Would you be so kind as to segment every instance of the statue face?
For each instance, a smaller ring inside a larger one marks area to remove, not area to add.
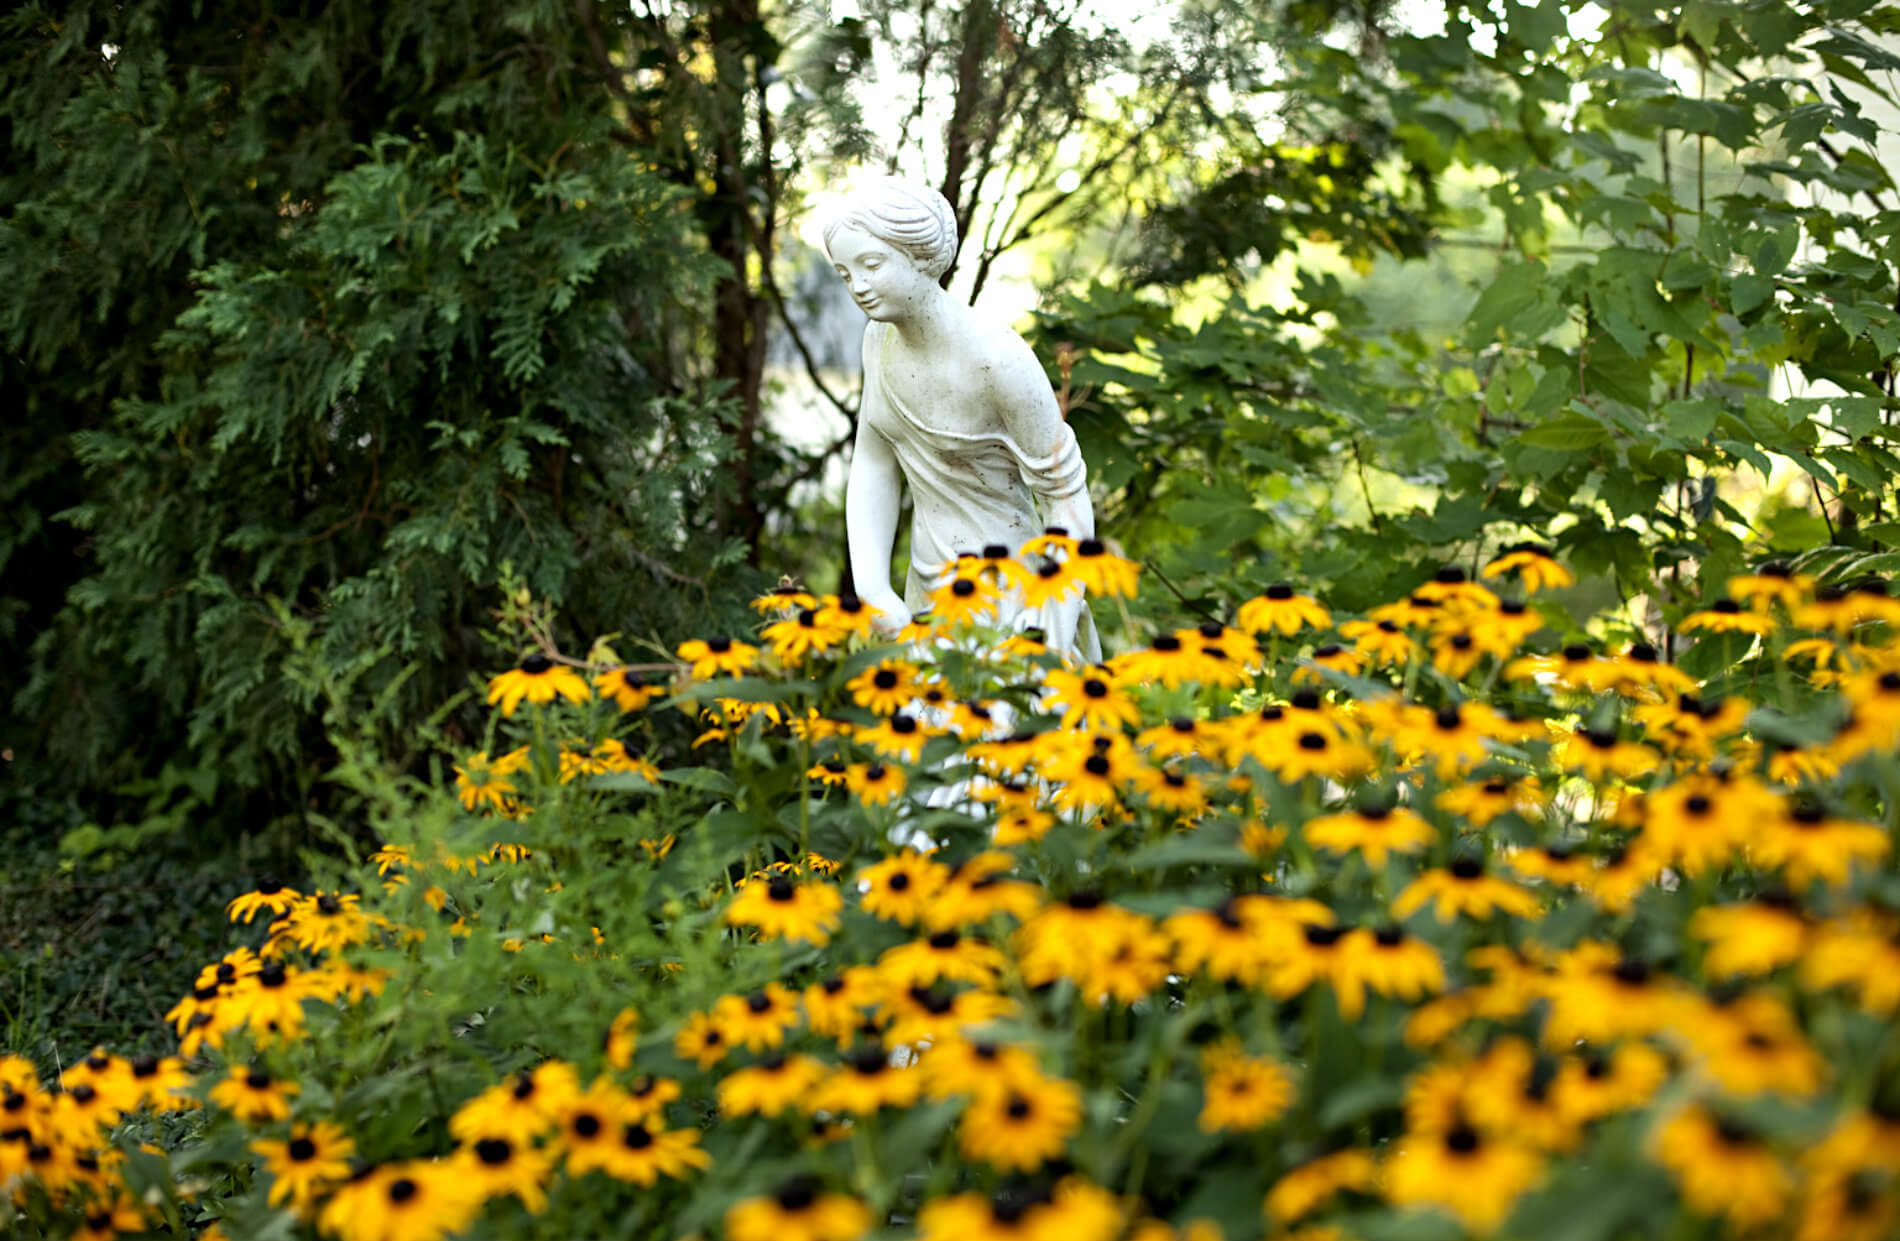
[[[941,292],[936,282],[924,274],[907,254],[855,227],[845,227],[835,234],[829,251],[836,271],[846,284],[855,300],[871,320],[886,322],[902,321],[913,316],[927,304],[927,299]]]

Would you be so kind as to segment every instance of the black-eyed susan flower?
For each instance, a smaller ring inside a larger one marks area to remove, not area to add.
[[[838,926],[843,899],[835,886],[820,882],[798,883],[782,874],[767,880],[747,881],[727,909],[725,920],[729,925],[753,927],[763,939],[781,938],[806,942],[821,946],[829,941],[831,932]]]
[[[987,619],[994,619],[1001,596],[995,585],[970,577],[954,577],[929,591],[930,611],[941,623],[951,626],[970,624]]]
[[[1544,1161],[1533,1151],[1500,1135],[1487,1135],[1463,1124],[1439,1132],[1406,1134],[1399,1139],[1383,1170],[1383,1191],[1394,1205],[1439,1207],[1456,1217],[1470,1231],[1483,1236],[1495,1232],[1517,1203],[1543,1176]]]
[[[914,762],[918,759],[929,740],[938,733],[912,714],[900,712],[880,721],[874,726],[857,730],[856,739],[871,747],[886,758]]]
[[[677,656],[688,663],[691,677],[697,681],[709,680],[722,675],[741,675],[756,665],[759,655],[759,647],[724,636],[717,636],[707,639],[691,639],[676,647]]]
[[[293,969],[273,960],[232,985],[225,994],[222,1009],[232,1025],[244,1024],[250,1027],[257,1042],[262,1046],[281,1039],[295,1038],[302,1030],[304,1022],[303,1001],[313,994],[305,971]]]
[[[587,1090],[570,1098],[557,1114],[554,1138],[547,1149],[562,1156],[569,1177],[580,1177],[590,1171],[604,1170],[610,1161],[623,1117],[629,1115],[629,1099],[624,1091],[603,1077],[595,1081]]]
[[[916,700],[922,690],[916,665],[904,660],[887,659],[863,670],[847,682],[846,687],[856,705],[880,715],[890,715],[902,710]]]
[[[720,997],[710,1013],[728,1045],[742,1046],[751,1051],[758,1052],[782,1046],[787,1031],[799,1022],[797,996],[779,983],[769,982],[762,988],[743,995],[727,995]]]
[[[782,579],[779,585],[750,601],[748,607],[764,616],[789,616],[805,609],[814,609],[820,606],[819,599],[789,579]]]
[[[468,1187],[456,1166],[445,1161],[405,1160],[382,1164],[343,1184],[322,1208],[317,1221],[322,1232],[354,1241],[435,1241],[462,1230],[481,1208],[482,1199]]]
[[[1009,1088],[977,1094],[966,1110],[958,1126],[958,1146],[965,1157],[1004,1170],[1032,1171],[1061,1156],[1069,1138],[1080,1128],[1081,1100],[1079,1088],[1064,1079],[1039,1076],[1010,1084]]]
[[[1077,540],[1065,562],[1065,567],[1072,580],[1079,582],[1091,593],[1108,597],[1134,597],[1137,592],[1137,581],[1141,567],[1138,563],[1120,556],[1109,550],[1105,542],[1097,537]]]
[[[855,594],[824,595],[819,602],[819,623],[849,636],[867,638],[871,636],[876,620],[883,615],[881,610],[865,602]]]
[[[1378,1167],[1371,1153],[1357,1147],[1348,1147],[1306,1162],[1287,1171],[1269,1188],[1264,1205],[1268,1218],[1283,1228],[1323,1208],[1343,1193],[1369,1194],[1376,1184]]]
[[[1487,580],[1515,572],[1527,592],[1535,593],[1543,590],[1573,586],[1575,582],[1574,574],[1556,560],[1551,549],[1543,545],[1527,542],[1510,546],[1483,568],[1481,576]]]
[[[667,1106],[682,1096],[683,1086],[675,1079],[642,1073],[627,1085],[622,1113],[622,1119],[640,1121],[650,1120],[659,1121],[664,1118]]]
[[[1295,684],[1319,685],[1326,682],[1321,670],[1347,677],[1356,677],[1364,674],[1368,661],[1368,655],[1355,647],[1348,647],[1335,643],[1327,643],[1314,649],[1307,661],[1295,668],[1291,678]]]
[[[1138,724],[1140,716],[1139,709],[1114,683],[1113,674],[1104,668],[1088,668],[1078,673],[1062,669],[1052,669],[1046,674],[1044,682],[1051,706],[1061,713],[1061,727],[1065,729],[1083,728],[1092,730],[1111,729]]]
[[[1656,1159],[1671,1173],[1686,1204],[1701,1214],[1725,1219],[1740,1229],[1758,1228],[1774,1223],[1786,1213],[1794,1183],[1786,1165],[1767,1143],[1737,1121],[1692,1103],[1679,1111],[1657,1129],[1654,1146]]]
[[[1044,560],[1028,575],[1020,588],[1023,606],[1032,609],[1043,608],[1052,603],[1074,598],[1082,594],[1082,587],[1069,572],[1066,562]],[[1009,657],[1024,658],[1046,653],[1046,635],[1026,630],[999,644],[999,653]]]
[[[1512,813],[1528,818],[1536,817],[1544,807],[1543,791],[1536,777],[1526,774],[1498,774],[1485,779],[1450,786],[1437,794],[1433,802],[1439,809],[1463,819],[1475,828],[1484,829],[1503,814]]]
[[[1586,1124],[1619,1112],[1646,1106],[1669,1077],[1669,1065],[1663,1054],[1644,1042],[1628,1039],[1611,1050],[1585,1047],[1580,1054],[1565,1056],[1552,1083],[1550,1092],[1560,1110],[1575,1124]]]
[[[1798,1018],[1781,998],[1765,990],[1725,996],[1717,1003],[1685,999],[1679,1034],[1695,1050],[1700,1068],[1728,1094],[1741,1096],[1775,1093],[1804,1098],[1816,1093],[1827,1078],[1827,1064],[1803,1031]]]
[[[1561,956],[1556,971],[1542,981],[1539,991],[1550,1006],[1543,1031],[1545,1046],[1562,1047],[1579,1043],[1610,1044],[1622,1038],[1650,1035],[1669,1025],[1682,1012],[1683,990],[1679,982],[1655,970],[1639,958],[1621,956],[1605,945],[1587,942]]]
[[[905,926],[914,926],[950,876],[950,868],[929,856],[914,850],[904,850],[862,870],[857,877],[865,890],[858,903],[866,914]]]
[[[1158,634],[1148,649],[1125,652],[1112,658],[1108,663],[1116,681],[1123,684],[1158,684],[1168,688],[1175,688],[1195,681],[1203,663],[1199,650],[1189,648],[1178,634]]]
[[[259,881],[257,889],[233,899],[225,908],[231,921],[250,923],[259,912],[267,912],[274,917],[284,914],[299,898],[300,894],[274,878],[267,877]]]
[[[1271,586],[1262,594],[1246,601],[1239,608],[1236,620],[1238,627],[1254,634],[1276,633],[1290,636],[1307,627],[1323,629],[1331,624],[1330,612],[1312,596],[1298,593],[1291,584],[1282,582]]]
[[[1585,726],[1564,737],[1553,750],[1553,758],[1559,767],[1597,783],[1620,779],[1634,779],[1648,774],[1661,765],[1661,758],[1655,751],[1637,742],[1623,740],[1615,729],[1601,729]]]
[[[756,1064],[730,1073],[719,1082],[717,1092],[719,1108],[727,1116],[757,1115],[774,1116],[796,1108],[825,1075],[825,1065],[807,1055],[774,1053]]]
[[[808,654],[824,652],[842,640],[845,635],[821,622],[816,608],[803,608],[793,615],[768,624],[764,629],[762,635],[773,654],[788,668],[798,666]]]
[[[1038,1082],[1042,1076],[1035,1055],[1025,1047],[957,1036],[933,1043],[923,1056],[919,1066],[925,1095],[935,1099],[991,1094]]]
[[[1414,599],[1438,606],[1440,616],[1448,614],[1454,615],[1474,611],[1488,611],[1497,609],[1500,601],[1491,590],[1471,580],[1462,567],[1448,565],[1439,569],[1430,581],[1420,586],[1413,594]]]
[[[632,1122],[620,1124],[617,1140],[606,1157],[602,1170],[615,1179],[650,1187],[662,1176],[685,1181],[692,1170],[702,1170],[712,1165],[711,1156],[699,1146],[700,1134],[697,1129],[667,1130],[655,1124]]]
[[[1736,904],[1703,906],[1691,916],[1688,926],[1689,934],[1708,943],[1703,962],[1704,972],[1713,980],[1767,974],[1800,958],[1806,947],[1811,926],[1787,897],[1768,894],[1754,901]]]
[[[1702,631],[1714,634],[1736,633],[1761,637],[1773,632],[1776,623],[1772,617],[1744,607],[1734,599],[1725,598],[1716,601],[1709,608],[1691,613],[1680,622],[1678,629],[1685,634]]]
[[[887,950],[879,957],[876,968],[892,988],[927,987],[940,981],[971,984],[986,988],[993,987],[1008,962],[1004,954],[993,945],[951,929],[934,932],[925,938],[901,944]]]
[[[680,1058],[693,1060],[702,1070],[709,1068],[730,1053],[731,1046],[721,1025],[708,1014],[695,1012],[688,1016],[675,1036],[674,1051]]]
[[[578,1077],[572,1065],[552,1059],[529,1071],[520,1072],[468,1099],[449,1119],[450,1134],[464,1144],[487,1138],[501,1138],[520,1146],[528,1145],[553,1126],[580,1092]]]
[[[874,762],[849,765],[842,776],[846,787],[866,805],[887,805],[904,792],[907,780],[903,769],[893,764]]]
[[[803,995],[803,1004],[808,1028],[815,1034],[848,1045],[862,1023],[865,1010],[881,1002],[886,987],[878,972],[867,966],[855,965],[830,975],[807,987]]]
[[[115,1241],[119,1237],[147,1232],[149,1225],[146,1215],[136,1200],[121,1192],[95,1196],[81,1216],[77,1228],[67,1235],[66,1241]]]
[[[815,1178],[801,1174],[781,1184],[774,1194],[746,1199],[729,1208],[724,1219],[727,1241],[856,1241],[873,1226],[872,1212],[860,1201],[846,1194],[825,1192]]]
[[[1415,658],[1420,649],[1418,644],[1405,630],[1399,621],[1388,618],[1377,620],[1361,620],[1344,622],[1340,627],[1340,633],[1354,643],[1354,649],[1365,656],[1377,667],[1403,666]]]
[[[499,705],[504,716],[511,716],[523,700],[539,705],[549,704],[558,696],[578,704],[588,701],[591,696],[588,684],[574,668],[557,663],[544,654],[536,653],[525,658],[518,667],[491,678],[488,684],[487,702]]]
[[[1406,933],[1400,925],[1389,924],[1375,928],[1359,928],[1349,934],[1356,942],[1350,953],[1358,975],[1366,987],[1378,994],[1400,998],[1408,1003],[1415,1003],[1424,996],[1445,990],[1446,978],[1442,959],[1428,941]]]
[[[922,1077],[914,1068],[894,1065],[890,1054],[881,1045],[868,1045],[857,1050],[841,1065],[835,1068],[805,1100],[807,1110],[868,1116],[884,1107],[905,1108],[915,1103],[921,1093]]]
[[[463,1180],[462,1188],[482,1200],[508,1195],[516,1196],[529,1213],[538,1214],[547,1207],[546,1186],[553,1174],[554,1154],[548,1150],[532,1146],[520,1146],[500,1138],[485,1138],[459,1148],[450,1162]]]
[[[1537,916],[1542,904],[1534,893],[1507,880],[1488,873],[1481,859],[1469,856],[1456,859],[1446,868],[1426,871],[1406,886],[1393,901],[1394,915],[1403,918],[1429,905],[1440,922],[1452,922],[1462,915],[1482,920],[1500,913],[1513,917],[1528,918]]]
[[[616,668],[596,674],[592,685],[601,698],[612,700],[621,712],[631,712],[641,710],[666,691],[665,685],[643,670],[632,668]]]
[[[1525,1039],[1508,1035],[1494,1042],[1470,1069],[1458,1102],[1462,1114],[1481,1132],[1506,1134],[1515,1140],[1542,1152],[1559,1153],[1573,1150],[1583,1138],[1582,1126],[1563,1105],[1554,1088],[1561,1063],[1555,1055],[1537,1052]]]
[[[1727,591],[1730,597],[1750,608],[1765,611],[1777,604],[1792,613],[1808,599],[1814,587],[1814,578],[1793,572],[1786,564],[1771,561],[1752,573],[1731,577],[1727,583]]]
[[[1201,1058],[1203,1075],[1203,1106],[1196,1123],[1203,1132],[1251,1132],[1276,1121],[1288,1110],[1296,1095],[1293,1079],[1281,1065],[1271,1059],[1247,1055],[1235,1042],[1222,1042],[1204,1051]]]
[[[930,930],[937,931],[982,924],[999,915],[1026,921],[1042,904],[1044,895],[1040,887],[1029,882],[1004,877],[1017,864],[1014,856],[1007,851],[991,849],[971,856],[955,867],[935,900],[925,911],[925,923]]]
[[[977,990],[954,991],[943,985],[898,987],[886,986],[871,1024],[884,1026],[881,1036],[886,1047],[894,1049],[936,1042],[1010,1015],[1016,1007],[1013,1000],[993,992]]]
[[[1258,762],[1287,784],[1312,777],[1341,781],[1365,774],[1375,766],[1373,756],[1364,746],[1341,738],[1337,731],[1321,726],[1303,726],[1279,732],[1255,732],[1248,750]]]
[[[1391,852],[1415,853],[1437,840],[1438,832],[1417,813],[1403,807],[1374,804],[1349,811],[1318,817],[1307,822],[1301,830],[1309,845],[1338,853],[1360,852],[1371,868],[1382,868]]]
[[[1803,986],[1817,991],[1842,986],[1853,991],[1862,1010],[1876,1016],[1889,1017],[1900,1009],[1900,923],[1885,913],[1861,909],[1817,927],[1799,967]]]
[[[503,813],[520,790],[510,777],[527,766],[529,757],[528,750],[524,747],[491,760],[485,750],[471,754],[454,766],[458,796],[465,808],[473,812],[485,808]]]
[[[245,1071],[232,1073],[211,1088],[210,1100],[242,1122],[249,1124],[265,1124],[289,1119],[290,1098],[300,1092],[299,1083],[275,1077],[261,1067],[253,1067]]]

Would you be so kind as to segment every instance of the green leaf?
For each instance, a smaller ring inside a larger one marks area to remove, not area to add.
[[[1519,442],[1533,447],[1569,451],[1584,451],[1602,444],[1610,438],[1610,431],[1599,420],[1574,412],[1567,412],[1523,432],[1517,437]]]
[[[665,770],[660,774],[663,781],[729,798],[737,792],[737,786],[728,774],[715,769],[704,767],[688,767]]]

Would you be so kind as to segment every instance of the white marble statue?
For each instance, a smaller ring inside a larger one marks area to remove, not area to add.
[[[839,203],[823,234],[829,258],[870,320],[863,339],[864,390],[847,487],[847,534],[852,572],[859,596],[882,611],[887,634],[928,605],[927,594],[958,554],[1005,546],[1011,554],[1050,525],[1082,538],[1096,533],[1084,462],[1040,364],[1026,342],[1005,324],[986,318],[938,286],[958,247],[953,209],[937,190],[891,177],[862,184]],[[1101,657],[1095,628],[1078,586],[1072,595],[1038,610],[1005,600],[1004,624],[1042,628],[1051,647],[1093,661]],[[899,512],[900,476],[912,490],[910,568],[901,599],[889,582]]]

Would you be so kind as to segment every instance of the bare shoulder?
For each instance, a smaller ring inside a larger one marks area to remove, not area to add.
[[[1005,325],[986,328],[978,337],[979,360],[988,377],[991,390],[999,394],[1021,395],[1050,388],[1046,374],[1034,351],[1022,337]]]

